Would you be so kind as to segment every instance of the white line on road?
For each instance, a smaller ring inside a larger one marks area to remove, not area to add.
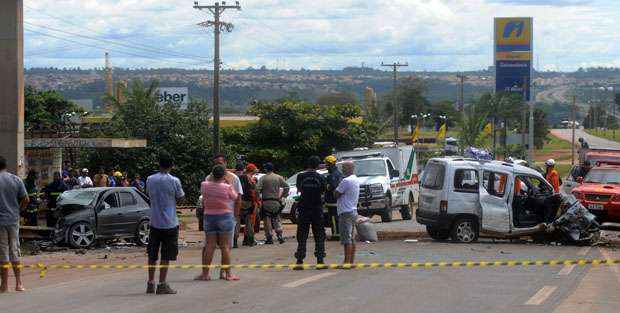
[[[282,287],[289,288],[295,288],[311,282],[317,281],[324,278],[332,276],[336,274],[336,272],[325,272],[327,273],[317,274],[319,275],[310,276],[306,278],[295,281],[282,285]]]
[[[566,276],[570,274],[576,266],[576,264],[568,264],[564,266],[558,274],[560,276]]]
[[[557,288],[556,286],[545,286],[542,288],[533,296],[524,304],[526,305],[539,305],[549,298]]]
[[[590,246],[586,247],[582,247],[577,253],[579,256],[583,256],[587,255],[591,248]]]

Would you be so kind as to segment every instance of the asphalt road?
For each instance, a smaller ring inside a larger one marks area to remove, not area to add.
[[[613,141],[591,135],[580,129],[575,129],[575,140],[581,137],[585,138],[586,140],[592,148],[605,148],[620,149],[620,142]],[[554,135],[560,138],[568,141],[572,141],[572,129],[554,129],[550,131]]]
[[[540,267],[405,268],[401,269],[307,270],[303,271],[279,270],[237,270],[237,274],[243,279],[239,282],[196,282],[191,279],[197,274],[196,270],[172,270],[170,276],[172,285],[180,294],[161,296],[144,294],[146,273],[142,270],[52,271],[47,276],[53,283],[39,285],[35,273],[29,271],[26,281],[29,291],[0,295],[2,313],[23,312],[69,313],[78,312],[214,312],[265,312],[282,313],[327,312],[333,313],[348,312],[486,312],[570,312],[616,312],[620,302],[620,269],[616,266],[547,266]],[[414,243],[391,241],[358,245],[358,262],[541,260],[607,258],[620,258],[620,253],[610,249],[485,242],[467,245],[421,241]],[[291,263],[295,243],[290,241],[283,245],[263,246],[234,250],[234,262],[241,263],[262,262]],[[328,263],[341,262],[342,254],[339,244],[330,241],[328,245]],[[182,249],[180,262],[193,263],[198,261],[199,248]]]

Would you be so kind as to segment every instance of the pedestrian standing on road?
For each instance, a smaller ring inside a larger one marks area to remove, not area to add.
[[[242,244],[244,246],[256,246],[257,244],[254,238],[254,220],[253,216],[257,207],[256,191],[256,184],[254,178],[257,168],[254,164],[249,163],[241,176],[238,177],[241,184],[243,192],[239,215],[236,219],[236,223],[234,237],[234,243],[237,243],[240,232],[241,224],[245,224],[244,231],[244,238]]]
[[[44,195],[47,202],[46,219],[46,223],[47,227],[55,227],[57,221],[56,216],[57,202],[57,198],[65,191],[69,189],[67,185],[63,181],[58,171],[53,174],[53,182],[47,185],[43,190]]]
[[[337,159],[335,156],[331,155],[324,159],[324,163],[326,164],[328,170],[327,183],[327,190],[325,194],[325,204],[328,210],[329,223],[331,227],[331,238],[335,240],[339,237],[339,227],[337,207],[337,202],[335,196],[335,191],[339,184],[343,180],[343,175],[336,165]]]
[[[555,193],[559,193],[560,191],[560,180],[559,175],[555,169],[555,165],[556,163],[554,159],[550,159],[545,162],[546,168],[545,179],[551,184],[553,188]]]
[[[1,280],[0,287],[0,293],[8,292],[8,284],[9,266],[12,266],[16,281],[16,291],[25,291],[21,279],[21,273],[19,233],[19,212],[28,206],[29,198],[25,186],[20,178],[6,171],[7,164],[5,158],[0,155],[0,268],[0,276]]]
[[[343,163],[342,167],[345,178],[339,184],[335,191],[335,196],[337,199],[337,211],[339,217],[340,241],[344,248],[344,264],[354,264],[355,254],[356,249],[354,236],[356,220],[358,219],[357,209],[359,198],[360,183],[355,173],[355,166],[353,162],[348,161]]]
[[[324,259],[326,255],[325,250],[325,235],[323,211],[323,198],[327,184],[325,178],[317,172],[321,162],[319,156],[311,156],[308,160],[307,170],[297,176],[296,185],[300,194],[299,205],[299,217],[296,238],[297,236],[298,245],[295,257],[297,260],[297,266],[293,269],[298,270],[303,270],[303,261],[306,255],[306,245],[311,227],[315,242],[315,256],[317,259],[318,269],[323,269]]]
[[[266,173],[258,182],[257,187],[257,192],[261,200],[262,206],[260,214],[264,222],[264,230],[266,238],[265,244],[273,244],[273,230],[275,230],[278,242],[283,245],[284,241],[281,220],[281,215],[283,199],[282,198],[287,196],[290,188],[282,176],[274,173],[274,165],[271,163],[267,163],[262,166]]]
[[[39,192],[37,185],[38,174],[35,170],[30,170],[27,175],[27,178],[23,181],[30,200],[28,204],[24,213],[25,225],[28,226],[38,226],[38,217],[40,201],[39,200],[40,197]]]
[[[170,174],[174,164],[174,158],[169,154],[164,152],[159,155],[159,163],[160,169],[158,173],[152,175],[147,178],[146,189],[150,199],[151,208],[149,240],[147,248],[149,268],[148,273],[147,293],[166,294],[176,294],[176,290],[172,289],[167,282],[168,266],[170,262],[176,260],[178,253],[178,246],[179,226],[176,211],[177,204],[183,201],[185,195],[180,180],[176,177]],[[161,251],[159,283],[155,291],[155,276],[156,266]]]
[[[202,206],[204,210],[204,228],[206,239],[206,246],[203,257],[203,269],[201,274],[194,279],[199,280],[211,280],[208,267],[212,262],[216,247],[219,246],[221,253],[221,263],[223,266],[231,264],[231,252],[230,245],[231,235],[234,231],[234,211],[229,202],[235,200],[239,197],[231,185],[226,182],[225,178],[227,170],[223,165],[216,165],[212,170],[212,181],[206,181],[201,184]],[[228,268],[220,272],[220,279],[231,281],[239,280],[239,278],[231,273],[231,269]]]
[[[241,184],[238,176],[226,170],[225,181],[233,187],[233,190],[238,194],[238,198],[234,200],[229,203],[230,207],[232,208],[235,215],[235,219],[237,219],[239,215],[241,204],[241,199],[243,192]],[[221,165],[227,168],[227,161],[224,155],[218,153],[213,159],[214,165]],[[231,235],[232,248],[238,248],[237,242],[233,240],[234,232]],[[213,176],[209,175],[206,180],[209,181],[213,181]]]
[[[99,173],[95,175],[93,181],[95,187],[107,187],[109,183],[108,181],[109,179],[108,175],[105,174],[105,170],[102,168],[100,168],[98,172]]]
[[[83,168],[81,172],[81,176],[78,179],[79,184],[81,188],[89,188],[94,186],[93,182],[89,176],[89,171],[87,168]]]
[[[141,177],[139,174],[135,174],[134,176],[134,180],[132,181],[131,186],[137,189],[138,191],[143,192],[145,191],[145,185],[143,181],[142,182]]]

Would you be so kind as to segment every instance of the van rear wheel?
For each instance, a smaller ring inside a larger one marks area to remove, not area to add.
[[[451,233],[452,241],[460,243],[468,243],[477,242],[479,234],[478,226],[475,220],[468,217],[457,219],[453,225]]]

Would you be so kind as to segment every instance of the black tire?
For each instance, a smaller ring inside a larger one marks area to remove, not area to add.
[[[291,207],[291,210],[289,214],[290,215],[289,217],[290,221],[294,224],[297,224],[299,219],[299,212],[298,212],[296,203],[293,203]]]
[[[460,218],[453,224],[451,232],[452,241],[460,243],[470,243],[478,241],[479,232],[477,223],[474,219],[467,217],[463,217],[465,218]]]
[[[444,241],[450,237],[450,231],[448,230],[437,229],[427,226],[426,228],[427,232],[432,239],[440,241]]]
[[[89,223],[85,222],[78,222],[70,227],[67,235],[69,243],[71,247],[80,249],[89,248],[93,246],[96,242],[96,234],[94,228]]]
[[[149,220],[142,220],[138,225],[136,233],[135,242],[138,246],[144,246],[148,245],[149,233],[150,231]]]
[[[415,202],[414,201],[413,193],[409,195],[409,200],[408,205],[405,205],[401,206],[401,211],[400,209],[402,219],[405,220],[412,220],[412,216]]]
[[[393,222],[392,221],[392,198],[390,194],[389,193],[386,197],[386,206],[381,212],[381,221],[385,223]]]

